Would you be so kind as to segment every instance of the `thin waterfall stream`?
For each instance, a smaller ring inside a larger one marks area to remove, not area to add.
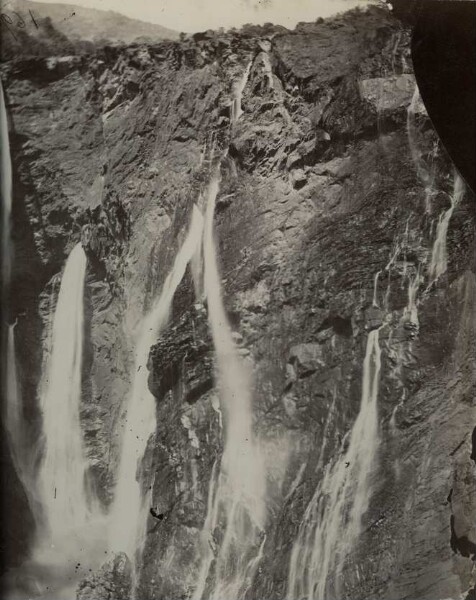
[[[427,164],[422,155],[417,132],[416,115],[420,113],[426,113],[426,110],[422,102],[418,87],[416,84],[413,95],[407,110],[407,134],[411,156],[419,178],[425,189],[425,205],[427,213],[431,212],[431,200],[434,193],[434,183],[435,177],[431,165]]]
[[[431,258],[428,270],[428,274],[430,279],[430,285],[438,280],[440,276],[446,272],[448,259],[447,246],[447,237],[450,220],[456,207],[460,204],[465,191],[465,184],[459,174],[455,173],[454,178],[453,191],[450,200],[450,207],[440,215],[436,231],[436,235],[432,250]]]
[[[1,188],[2,210],[2,269],[3,287],[9,284],[10,280],[11,262],[11,222],[12,200],[12,168],[8,130],[8,124],[4,92],[0,81],[0,131],[1,167]]]
[[[10,446],[15,467],[20,478],[25,486],[27,482],[27,468],[25,452],[25,437],[23,414],[16,360],[15,337],[15,331],[16,323],[8,326],[8,334],[6,360],[7,369],[6,386],[7,392],[5,410],[5,420]]]
[[[220,468],[213,468],[209,488],[207,517],[202,531],[202,559],[193,600],[205,599],[210,600],[238,600],[243,598],[254,577],[265,541],[265,473],[263,461],[253,433],[251,373],[237,352],[223,302],[213,229],[215,207],[220,181],[219,164],[213,172],[208,190],[204,238],[204,276],[210,326],[216,353],[216,370],[221,409],[224,423],[224,447]],[[221,541],[217,541],[218,529],[223,522],[225,528],[220,534]]]
[[[242,76],[238,80],[234,85],[234,93],[232,102],[230,110],[230,117],[232,125],[236,124],[240,117],[243,113],[242,106],[242,98],[244,90],[248,81],[252,66],[252,61],[249,61]]]
[[[16,470],[25,485],[26,481],[26,467],[27,459],[25,455],[24,425],[22,411],[22,402],[17,371],[15,347],[15,329],[16,323],[10,324],[3,323],[7,329],[6,360],[2,365],[5,397],[6,401],[3,410],[3,417],[8,436],[9,444]],[[6,319],[10,312],[8,297],[11,280],[12,246],[11,231],[12,195],[12,168],[8,130],[8,124],[5,99],[3,88],[0,80],[0,123],[1,181],[2,223],[1,242],[2,248],[1,267],[2,289],[1,305],[2,319]]]
[[[220,159],[213,168],[207,191],[207,201],[203,242],[204,272],[204,291],[207,299],[208,317],[216,355],[216,375],[219,400],[219,411],[224,439],[224,446],[220,466],[215,462],[210,478],[206,519],[201,533],[201,562],[192,600],[242,600],[251,586],[262,556],[266,537],[264,529],[266,518],[266,474],[262,455],[253,431],[252,392],[252,377],[249,369],[238,353],[224,306],[214,233],[214,221],[216,202],[220,186]],[[231,125],[235,126],[243,112],[241,102],[243,93],[248,81],[253,62],[249,61],[240,79],[235,83],[230,115]]]
[[[125,428],[114,500],[110,515],[109,538],[109,549],[114,552],[125,552],[135,566],[136,560],[136,553],[140,551],[144,542],[147,510],[147,500],[142,493],[142,483],[138,474],[150,438],[156,430],[155,400],[149,389],[147,364],[150,351],[168,320],[175,292],[184,276],[187,266],[199,247],[202,236],[203,218],[198,208],[194,205],[190,227],[186,238],[177,255],[173,267],[164,284],[160,295],[143,321],[135,351],[134,371],[130,395],[128,401]]]
[[[305,599],[310,600],[337,600],[341,599],[339,581],[343,566],[362,530],[361,520],[368,508],[372,490],[371,477],[377,456],[379,441],[377,404],[381,362],[381,349],[379,343],[380,328],[368,333],[363,369],[360,411],[348,436],[348,446],[335,463],[329,463],[307,508],[292,550],[288,578],[287,600]]]

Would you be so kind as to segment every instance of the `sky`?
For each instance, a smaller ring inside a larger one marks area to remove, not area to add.
[[[314,21],[318,16],[326,17],[351,8],[368,4],[368,0],[39,0],[44,2],[70,4],[105,10],[114,10],[130,17],[158,24],[178,31],[193,32],[211,28],[239,26],[246,23],[261,24],[267,22],[271,22],[293,28],[300,21]]]

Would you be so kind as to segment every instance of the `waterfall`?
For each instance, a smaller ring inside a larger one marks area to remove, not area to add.
[[[83,296],[87,258],[79,242],[70,253],[63,272],[53,324],[51,353],[47,361],[40,389],[40,404],[43,420],[44,452],[38,476],[39,495],[46,522],[46,536],[51,546],[62,552],[68,547],[74,550],[92,517],[92,501],[86,485],[87,462],[84,454],[80,418],[83,342]]]
[[[417,299],[417,295],[421,279],[419,269],[414,277],[408,277],[408,300],[407,305],[404,310],[403,318],[413,325],[418,329],[419,325],[418,310]]]
[[[95,496],[88,485],[87,466],[82,440],[80,409],[82,389],[83,321],[83,295],[87,260],[81,244],[77,244],[69,255],[63,272],[52,326],[51,349],[45,361],[39,389],[39,403],[42,415],[43,436],[39,466],[31,464],[32,458],[22,454],[18,462],[27,476],[22,478],[37,522],[36,539],[30,555],[12,574],[12,579],[6,583],[6,597],[12,600],[33,596],[47,600],[72,600],[76,597],[75,588],[80,578],[96,567],[104,556],[103,536],[104,532],[103,516]],[[13,326],[9,330],[8,351],[9,362],[8,381],[8,407],[9,437],[13,431],[20,441],[23,437],[23,420],[15,370]]]
[[[378,297],[378,285],[379,277],[381,273],[381,271],[379,271],[375,274],[374,278],[373,297],[372,306],[376,308],[379,308]]]
[[[200,600],[203,596],[209,600],[237,600],[243,598],[253,579],[264,546],[265,502],[265,475],[263,462],[252,432],[252,407],[251,376],[248,369],[238,354],[223,304],[213,231],[215,205],[219,187],[219,167],[217,167],[209,184],[204,237],[204,281],[210,325],[215,348],[218,386],[224,429],[224,448],[220,469],[213,468],[208,497],[208,510],[202,533],[202,561],[193,600]]]
[[[15,342],[16,323],[8,326],[7,352],[6,355],[6,387],[5,422],[9,444],[11,450],[15,468],[24,485],[26,485],[26,481],[27,458],[25,454],[24,424],[23,415],[23,409],[17,374]]]
[[[425,201],[426,211],[430,213],[431,207],[430,203],[434,190],[434,176],[429,167],[423,158],[422,153],[419,147],[417,137],[416,116],[417,112],[426,112],[420,96],[419,90],[416,84],[414,93],[410,104],[407,111],[407,133],[411,155],[419,177],[425,188]]]
[[[2,262],[1,266],[2,290],[1,306],[4,320],[8,314],[9,310],[7,298],[11,275],[11,249],[12,245],[11,236],[12,184],[12,172],[6,108],[3,88],[0,79],[0,119],[1,177],[2,229],[1,233],[2,241]],[[23,420],[21,399],[17,377],[17,373],[15,349],[15,324],[8,325],[6,361],[2,366],[2,371],[5,375],[5,409],[4,420],[9,439],[9,443],[16,470],[23,480],[25,462],[23,454]]]
[[[381,351],[379,343],[379,329],[370,332],[367,339],[363,371],[360,411],[350,433],[347,449],[334,464],[328,464],[304,515],[291,555],[288,579],[287,600],[295,600],[303,598],[307,600],[337,600],[341,598],[339,582],[345,559],[350,553],[361,531],[361,519],[368,508],[371,495],[371,479],[379,443],[378,430],[378,408],[377,403],[381,361]]]
[[[267,52],[263,52],[262,57],[262,62],[264,69],[268,82],[268,86],[269,90],[274,90],[274,82],[272,68],[270,58],[268,53]]]
[[[143,320],[135,351],[135,359],[131,390],[127,406],[127,414],[114,501],[110,516],[109,547],[112,552],[126,552],[131,561],[135,562],[136,551],[141,549],[145,536],[147,502],[143,497],[139,472],[149,439],[154,434],[156,427],[155,400],[148,387],[148,374],[147,363],[151,347],[156,341],[167,322],[175,292],[183,278],[188,264],[196,252],[202,238],[203,218],[198,208],[194,205],[191,223],[187,236],[177,255],[172,270],[165,281],[161,294]]]
[[[430,285],[438,280],[441,275],[447,271],[447,234],[450,220],[454,210],[461,201],[465,190],[465,186],[461,177],[455,172],[454,181],[454,186],[451,198],[451,204],[449,208],[441,214],[438,222],[435,241],[432,250],[432,254],[428,272],[430,279]]]
[[[242,96],[248,80],[252,65],[252,61],[250,61],[247,66],[244,73],[240,79],[236,82],[234,86],[234,90],[233,99],[231,107],[231,121],[233,125],[237,122],[243,112],[241,103],[242,101]]]
[[[11,221],[12,199],[12,168],[9,143],[7,115],[4,94],[2,85],[0,80],[0,117],[1,169],[1,189],[2,211],[2,276],[3,282],[2,287],[8,286],[10,281],[11,261]],[[3,289],[2,294],[5,294]]]

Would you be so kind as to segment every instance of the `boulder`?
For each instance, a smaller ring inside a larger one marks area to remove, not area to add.
[[[288,362],[294,366],[298,377],[305,377],[315,372],[320,368],[325,366],[325,363],[323,359],[322,346],[316,343],[302,343],[290,348]]]
[[[132,565],[126,554],[120,552],[102,566],[98,572],[83,580],[78,586],[76,598],[79,600],[130,600],[132,587]]]

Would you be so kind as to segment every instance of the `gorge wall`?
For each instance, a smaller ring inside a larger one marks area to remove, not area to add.
[[[34,462],[41,423],[36,395],[60,273],[70,249],[81,240],[88,256],[86,339],[81,420],[91,473],[104,507],[110,504],[114,488],[137,327],[164,282],[188,225],[191,206],[206,194],[213,161],[225,148],[215,223],[225,302],[239,352],[253,372],[255,425],[267,472],[267,515],[263,556],[246,595],[247,600],[286,599],[290,552],[325,465],[339,454],[359,410],[363,363],[368,333],[380,327],[382,361],[378,399],[379,447],[372,479],[372,494],[359,540],[343,566],[340,599],[437,600],[472,598],[476,544],[476,470],[474,382],[475,320],[474,198],[468,189],[450,217],[447,239],[448,269],[434,282],[429,269],[439,221],[453,199],[454,171],[420,102],[408,114],[415,88],[409,52],[409,34],[387,10],[373,8],[298,27],[293,31],[271,26],[190,36],[180,41],[99,47],[88,53],[28,57],[27,52],[2,64],[14,174],[14,306],[11,321],[17,320],[17,353]],[[212,468],[222,451],[219,402],[213,374],[214,351],[207,323],[206,301],[188,272],[175,297],[169,327],[151,349],[149,386],[156,399],[157,429],[142,466],[152,489],[152,506],[162,519],[149,518],[137,597],[168,600],[192,597],[197,576]],[[25,518],[8,553],[7,560],[17,564],[25,555],[32,524]],[[247,70],[240,120],[231,127],[231,106],[237,85]],[[95,598],[104,593],[100,572],[82,583],[82,598]],[[30,513],[18,485],[7,490],[7,503]]]

